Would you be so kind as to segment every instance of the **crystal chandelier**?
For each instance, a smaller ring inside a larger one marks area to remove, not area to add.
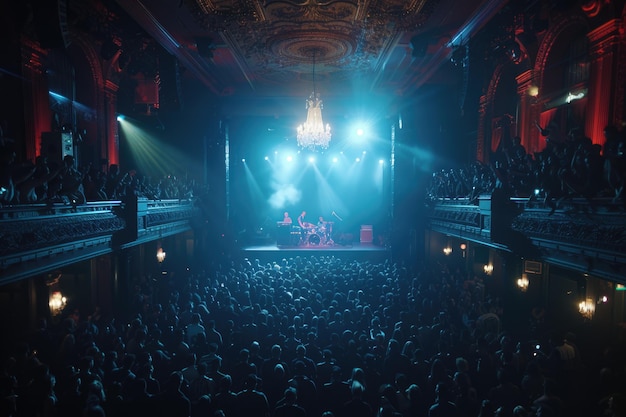
[[[312,76],[313,82],[313,91],[306,101],[307,117],[306,122],[297,127],[297,144],[303,148],[314,149],[318,147],[324,149],[328,148],[329,143],[331,139],[331,129],[329,124],[324,125],[322,115],[323,103],[320,97],[320,94],[316,92],[315,77],[315,59],[316,51],[313,52],[313,72]]]

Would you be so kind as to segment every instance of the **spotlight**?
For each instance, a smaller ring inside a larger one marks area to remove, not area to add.
[[[465,46],[457,46],[459,47],[455,47],[452,53],[450,60],[454,66],[461,67],[465,67],[467,64],[467,50]]]
[[[383,159],[379,159],[379,164],[382,165],[384,164],[384,160]]]
[[[266,155],[264,158],[265,161],[268,161],[269,159],[268,155],[267,157]]]
[[[315,162],[315,158],[311,156],[308,160],[309,160],[309,163],[313,163]]]
[[[116,119],[119,123],[120,122],[124,120],[124,116],[122,115],[118,115]]]
[[[288,155],[286,159],[287,161],[288,162],[292,162],[293,158],[290,154],[289,157]]]
[[[356,134],[359,136],[363,136],[364,132],[364,129],[363,128],[359,128],[356,130]]]
[[[333,163],[337,163],[338,162],[338,158],[337,157],[333,157],[332,161]]]
[[[247,159],[243,158],[240,160],[244,163],[247,161],[245,160]]]
[[[360,162],[361,160],[362,159],[358,157],[354,160],[357,162]]]

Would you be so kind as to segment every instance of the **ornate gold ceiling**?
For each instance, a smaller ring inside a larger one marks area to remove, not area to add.
[[[266,1],[252,0],[226,1],[210,0],[187,0],[198,22],[203,27],[218,31],[221,39],[233,54],[235,59],[258,82],[269,82],[272,86],[312,78],[312,66],[314,62],[318,80],[332,80],[334,85],[350,79],[372,78],[378,68],[383,66],[388,53],[398,41],[402,33],[409,30],[417,30],[428,18],[439,0],[331,0],[327,1],[313,0],[270,0]]]
[[[302,96],[309,87],[302,85],[311,81],[314,61],[316,82],[324,95],[347,95],[357,90],[406,95],[420,79],[449,58],[447,41],[463,32],[473,17],[501,7],[505,0],[224,0],[116,0],[132,17],[167,50],[176,56],[185,68],[219,95],[292,96]],[[414,53],[414,41],[418,37],[423,48],[419,55]]]
[[[244,1],[189,0],[195,8],[196,16],[200,23],[208,28],[217,28],[227,46],[240,54],[239,58],[259,76],[276,81],[284,81],[295,74],[310,72],[314,58],[319,73],[332,74],[332,78],[342,80],[355,75],[354,71],[367,72],[374,71],[403,30],[416,30],[427,20],[438,0],[372,0],[368,1],[348,0],[321,1],[317,0],[296,1],[292,0]]]

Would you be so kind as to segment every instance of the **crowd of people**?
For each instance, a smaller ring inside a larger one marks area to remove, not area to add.
[[[121,312],[96,310],[87,316],[70,307],[56,326],[45,321],[23,338],[4,338],[0,377],[0,415],[15,417],[159,416],[176,417],[275,417],[296,416],[318,417],[557,416],[625,416],[625,360],[620,346],[607,346],[597,358],[577,347],[574,333],[553,339],[546,330],[507,329],[507,316],[526,313],[507,310],[485,280],[452,265],[439,264],[432,268],[407,268],[389,261],[378,263],[342,259],[334,256],[298,256],[265,263],[247,258],[157,281],[139,277]]]
[[[77,167],[74,156],[66,155],[60,163],[50,162],[46,156],[38,156],[35,162],[17,162],[15,152],[9,147],[0,147],[0,207],[9,205],[42,203],[83,204],[89,201],[123,200],[129,194],[154,200],[169,199],[185,199],[193,197],[196,185],[193,180],[172,175],[166,175],[156,181],[149,176],[141,174],[134,170],[123,173],[118,164],[111,164],[102,168],[91,164]]]
[[[467,167],[441,171],[434,174],[428,192],[429,198],[466,198],[475,199],[481,194],[491,194],[496,186],[506,187],[512,196],[519,197],[535,198],[540,195],[548,206],[555,208],[559,201],[574,198],[581,198],[589,200],[600,197],[608,198],[624,206],[626,202],[626,193],[623,188],[626,183],[626,135],[613,126],[607,126],[604,131],[605,141],[603,146],[595,144],[578,129],[574,129],[561,141],[556,134],[545,129],[541,130],[547,144],[542,151],[529,154],[522,145],[519,137],[510,138],[505,134],[493,156],[490,164],[475,162]]]

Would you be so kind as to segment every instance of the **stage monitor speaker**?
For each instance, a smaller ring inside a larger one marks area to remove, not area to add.
[[[71,132],[43,132],[41,140],[41,155],[46,156],[49,162],[53,163],[55,162],[60,164],[66,156],[74,156],[74,151],[73,136]]]
[[[371,225],[361,225],[360,234],[360,242],[363,243],[372,243],[373,241],[373,226]]]

